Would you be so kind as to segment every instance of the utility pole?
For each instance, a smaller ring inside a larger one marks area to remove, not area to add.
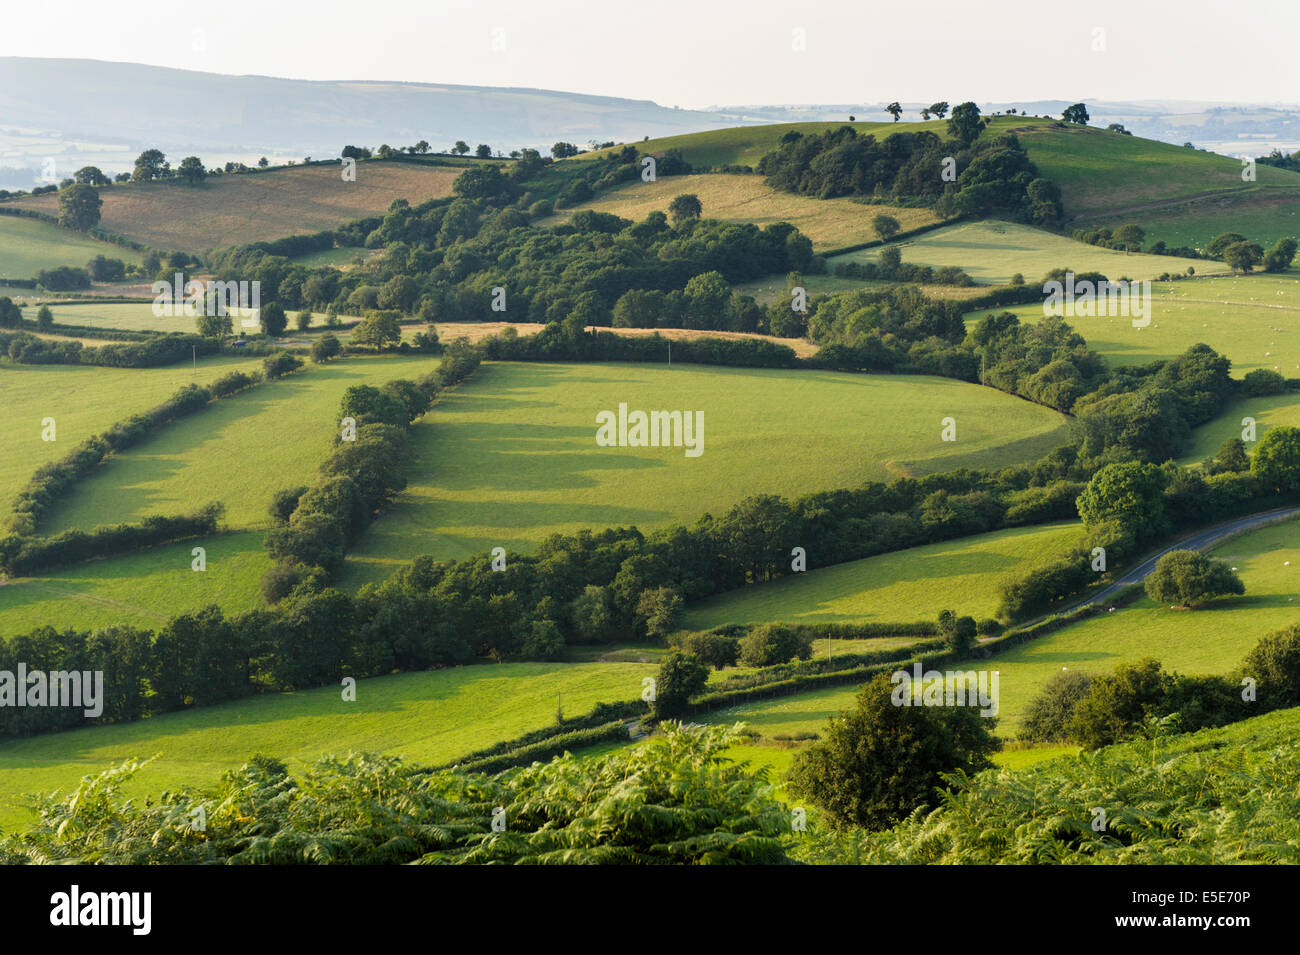
[[[671,339],[668,342],[668,365],[671,369]]]
[[[197,371],[197,367],[196,346],[192,345],[193,374],[196,378]]]

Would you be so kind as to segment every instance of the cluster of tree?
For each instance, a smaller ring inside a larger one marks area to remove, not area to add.
[[[1261,245],[1236,232],[1225,232],[1215,237],[1206,248],[1205,253],[1209,258],[1220,259],[1239,273],[1249,273],[1257,266],[1262,266],[1263,271],[1274,273],[1287,271],[1297,254],[1297,241],[1289,237],[1281,238],[1266,252]]]
[[[1114,229],[1102,227],[1089,229],[1076,229],[1070,234],[1075,240],[1098,246],[1128,253],[1143,252],[1147,254],[1164,255],[1186,258],[1201,258],[1205,257],[1200,250],[1188,246],[1170,247],[1161,239],[1142,249],[1147,236],[1146,230],[1135,224],[1127,224]]]
[[[208,173],[198,156],[186,156],[174,170],[164,153],[156,148],[151,148],[142,152],[135,161],[130,180],[134,182],[145,182],[169,180],[176,180],[189,185],[197,185],[203,182]],[[269,164],[264,157],[259,164],[264,167]]]
[[[158,335],[135,341],[84,348],[80,341],[43,339],[24,331],[16,332],[0,332],[0,350],[17,362],[25,364],[76,364],[126,368],[144,368],[161,367],[199,356],[214,354],[221,349],[215,340],[188,333]]]
[[[839,277],[870,281],[879,280],[927,285],[970,287],[976,284],[972,278],[960,268],[951,266],[935,267],[902,262],[901,251],[898,247],[888,247],[881,250],[878,261],[850,261],[837,265],[834,274]]]
[[[387,507],[406,484],[403,471],[411,456],[407,431],[411,423],[428,410],[439,391],[468,377],[480,364],[477,350],[454,343],[437,369],[417,381],[395,380],[379,388],[362,384],[348,388],[342,400],[333,452],[319,465],[320,479],[315,486],[283,490],[274,496],[270,509],[278,524],[268,535],[264,545],[275,563],[262,579],[263,596],[272,604],[299,590],[310,593],[321,590],[341,566],[347,547],[354,542],[377,512]]]
[[[58,266],[39,270],[35,276],[38,286],[49,291],[71,291],[87,289],[91,287],[91,277],[87,269],[73,266]]]
[[[857,195],[930,200],[942,216],[999,214],[1047,226],[1058,224],[1062,211],[1059,188],[1040,175],[1013,134],[980,140],[983,121],[972,102],[956,107],[948,125],[952,139],[944,140],[932,132],[895,133],[878,142],[873,135],[861,135],[849,125],[814,136],[792,131],[783,136],[777,149],[763,156],[757,168],[773,187],[819,198]]]
[[[398,758],[363,755],[326,759],[295,775],[279,760],[260,755],[207,790],[169,792],[156,801],[121,800],[118,790],[142,764],[132,763],[86,779],[72,793],[43,799],[38,824],[6,836],[0,847],[0,861],[12,865],[62,860],[88,864],[356,864],[618,864],[633,865],[786,864],[791,813],[773,797],[766,777],[724,757],[735,736],[728,728],[670,728],[654,741],[590,759],[565,758],[492,776],[455,769],[436,771],[405,765]],[[184,823],[197,805],[209,808],[202,831]],[[237,813],[217,810],[238,803]],[[505,829],[495,825],[504,813]]]
[[[1167,731],[1187,732],[1220,726],[1276,709],[1300,704],[1300,625],[1292,625],[1266,635],[1251,650],[1239,668],[1225,675],[1193,676],[1164,671],[1159,661],[1149,658],[1121,665],[1109,674],[1095,675],[1067,669],[1053,676],[1029,705],[1021,734],[1023,739],[1039,742],[1073,742],[1093,750],[1145,733],[1154,722]],[[1242,689],[1250,685],[1253,694]]]
[[[0,540],[0,570],[10,576],[26,576],[93,559],[108,557],[215,533],[225,508],[217,503],[209,505],[194,513],[174,516],[155,515],[146,517],[138,524],[123,524],[99,527],[92,532],[69,530],[49,538],[22,537],[14,534]]]

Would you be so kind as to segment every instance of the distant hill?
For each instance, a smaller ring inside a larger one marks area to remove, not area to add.
[[[48,155],[66,163],[86,161],[122,168],[144,148],[155,146],[168,153],[197,154],[210,164],[219,159],[265,154],[272,157],[335,156],[345,143],[407,145],[426,139],[435,151],[445,150],[459,139],[505,151],[524,146],[550,146],[553,142],[626,141],[736,125],[745,119],[733,113],[672,109],[647,101],[543,90],[374,81],[308,81],[258,76],[235,76],[98,60],[0,57],[0,166],[38,168]]]

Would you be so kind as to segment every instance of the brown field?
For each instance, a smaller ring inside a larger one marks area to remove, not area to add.
[[[451,185],[462,169],[397,162],[369,161],[358,164],[356,182],[342,182],[338,165],[288,167],[263,173],[210,177],[198,188],[173,182],[122,184],[100,190],[103,201],[101,227],[160,249],[199,252],[214,248],[332,229],[352,220],[385,213],[394,199],[405,198],[413,204],[451,194]],[[56,193],[16,201],[19,206],[57,214]]]
[[[636,182],[599,194],[595,199],[539,223],[544,226],[562,221],[578,209],[588,208],[639,221],[652,211],[666,211],[673,197],[685,193],[695,194],[702,202],[704,218],[740,222],[750,222],[761,227],[780,221],[789,222],[807,236],[819,252],[876,240],[877,236],[870,226],[872,218],[881,213],[895,217],[904,231],[939,221],[930,209],[870,205],[843,198],[822,200],[776,190],[764,184],[763,178],[756,175],[719,173],[668,177],[652,183]]]
[[[792,348],[799,357],[807,357],[817,352],[818,346],[804,339],[777,338],[757,334],[689,329],[641,329],[596,327],[592,325],[587,331],[610,331],[630,337],[642,337],[656,334],[673,341],[697,339],[702,337],[725,338],[756,338],[768,340]],[[497,334],[507,327],[514,327],[520,336],[535,334],[543,328],[542,324],[496,322],[492,323],[436,323],[435,328],[440,340],[446,343],[456,338],[466,338],[472,343]],[[413,335],[425,326],[404,326],[404,336]]]

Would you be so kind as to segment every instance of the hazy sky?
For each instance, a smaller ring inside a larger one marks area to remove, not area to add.
[[[137,16],[130,6],[75,1],[9,4],[0,18],[0,55],[87,57],[220,72],[314,79],[382,79],[476,85],[537,87],[653,100],[668,106],[952,100],[1009,101],[1040,99],[1198,99],[1265,102],[1300,101],[1300,60],[1293,48],[1300,31],[1300,0],[1000,0],[996,2],[833,0],[747,0],[466,0],[418,2],[395,0],[234,0],[167,7]],[[807,48],[795,51],[798,29]]]

